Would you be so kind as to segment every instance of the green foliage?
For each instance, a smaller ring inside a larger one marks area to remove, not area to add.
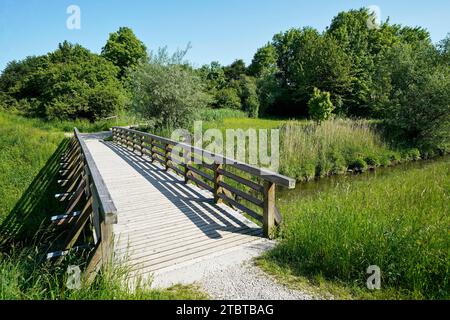
[[[142,118],[152,122],[153,126],[160,128],[171,128],[188,127],[195,116],[197,111],[207,106],[211,98],[205,93],[203,83],[197,73],[188,65],[182,61],[184,55],[179,52],[170,57],[165,50],[160,50],[158,54],[154,55],[146,62],[140,65],[130,76],[130,86],[133,91],[133,99],[132,106],[136,113]]]
[[[323,121],[327,120],[331,117],[334,107],[331,101],[329,92],[323,92],[316,88],[315,87],[313,93],[308,103],[308,111],[310,116],[312,120],[319,124]]]
[[[383,175],[371,175],[360,181],[337,182],[331,189],[308,196],[300,192],[282,198],[277,204],[283,214],[284,222],[279,233],[282,239],[279,245],[264,258],[269,261],[282,273],[314,279],[319,276],[327,280],[344,284],[352,291],[369,298],[382,294],[389,298],[391,293],[396,297],[419,299],[449,299],[449,247],[448,226],[450,222],[450,214],[448,205],[450,173],[450,162],[445,160],[429,164],[423,168],[406,170],[394,170]],[[366,291],[366,268],[371,265],[378,265],[381,270],[381,291],[377,293]]]
[[[214,106],[216,108],[239,109],[241,109],[242,105],[241,104],[241,100],[237,89],[233,87],[226,87],[216,91],[215,95],[215,99]]]
[[[442,66],[450,66],[450,33],[448,33],[446,37],[446,38],[439,42],[438,47],[441,63],[444,65]]]
[[[225,77],[226,77],[227,81],[237,80],[241,79],[241,76],[246,74],[247,73],[247,69],[245,63],[242,59],[237,59],[239,60],[235,60],[232,64],[228,66],[223,68]]]
[[[438,149],[445,151],[449,150],[450,142],[450,90],[450,68],[446,68],[437,62],[437,53],[435,48],[425,45],[418,45],[414,47],[408,44],[399,44],[386,51],[380,64],[380,72],[383,76],[379,75],[377,83],[379,87],[383,88],[384,96],[381,102],[381,108],[387,125],[390,129],[390,135],[398,141],[404,141],[423,150]]]
[[[307,116],[307,104],[311,93],[314,87],[330,92],[333,99],[340,100],[347,92],[351,90],[351,62],[345,52],[340,48],[339,44],[333,37],[327,36],[323,36],[315,30],[311,28],[305,28],[301,29],[292,29],[286,32],[275,35],[273,42],[278,54],[278,66],[280,70],[281,86],[284,93],[281,99],[285,105],[285,114],[300,116]],[[288,109],[287,105],[292,106]]]
[[[280,172],[284,174],[295,178],[300,181],[307,181],[319,177],[345,173],[349,169],[356,169],[360,171],[365,171],[369,161],[371,166],[376,167],[380,165],[390,165],[392,161],[402,160],[400,153],[390,148],[383,140],[381,134],[377,132],[369,122],[338,119],[326,121],[321,124],[287,122],[282,126],[280,134],[281,141],[280,150]]]
[[[120,69],[119,74],[119,79],[125,77],[129,69],[134,69],[138,66],[139,62],[145,60],[147,56],[146,46],[138,39],[130,28],[124,27],[120,27],[118,31],[110,34],[107,42],[102,49],[102,56],[111,62]]]
[[[39,127],[39,121],[35,120],[30,120],[0,112],[0,148],[2,151],[0,154],[0,183],[2,186],[0,189],[0,225],[12,210],[16,203],[22,196],[35,177],[44,166],[63,140],[64,136],[59,132],[52,130],[47,130]],[[0,237],[6,236],[6,230],[2,229],[2,233]],[[29,212],[20,212],[24,217]],[[30,203],[28,209],[33,210]],[[36,219],[37,217],[29,217],[29,219]],[[42,221],[37,221],[38,226]],[[37,216],[37,211],[33,212]],[[40,208],[42,211],[46,208]]]
[[[227,109],[225,108],[217,109],[206,108],[198,111],[195,119],[197,120],[208,121],[223,121],[224,119],[231,118],[247,118],[248,116],[246,113],[240,110],[232,109]]]
[[[67,275],[64,270],[65,264],[56,269],[45,264],[41,264],[42,258],[33,248],[25,248],[10,255],[0,254],[0,277],[2,281],[0,288],[0,300],[180,300],[199,300],[208,299],[207,295],[194,286],[183,286],[179,285],[164,289],[150,289],[151,281],[136,280],[133,284],[125,279],[129,274],[128,268],[120,266],[115,266],[99,273],[91,285],[83,284],[80,290],[71,290],[66,287]]]
[[[265,75],[273,74],[278,72],[278,68],[277,64],[278,56],[277,52],[274,46],[270,42],[264,47],[258,49],[254,56],[251,64],[249,67],[249,74],[255,77],[261,77]]]
[[[30,57],[20,62],[11,62],[4,71],[0,79],[0,85],[8,97],[2,94],[2,100],[9,100],[7,103],[17,109],[30,115],[42,117],[49,119],[69,119],[84,118],[92,121],[116,114],[125,107],[127,95],[120,82],[116,77],[118,70],[114,65],[103,58],[78,45],[73,45],[66,42],[60,44],[57,50],[45,56],[37,57]],[[12,103],[13,98],[16,102]]]
[[[256,118],[258,117],[259,110],[259,106],[260,106],[258,97],[256,81],[255,78],[250,77],[243,75],[240,81],[241,93],[242,109],[248,113],[249,117]]]

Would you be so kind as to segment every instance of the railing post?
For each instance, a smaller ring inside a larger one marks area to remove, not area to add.
[[[153,155],[154,157],[153,148],[153,139],[151,138],[149,139],[150,153],[150,160],[152,164],[154,161]]]
[[[141,157],[144,156],[144,147],[145,137],[146,136],[142,135],[140,137],[140,147]]]
[[[223,192],[222,187],[218,184],[223,181],[223,175],[221,175],[218,170],[223,168],[223,165],[220,163],[214,163],[214,188],[214,199],[215,203],[219,203],[223,201],[222,200],[219,196],[219,194]]]
[[[271,234],[275,224],[275,191],[276,185],[272,182],[266,180],[264,187],[264,196],[263,219],[263,228],[264,236],[269,238],[273,235]]]
[[[188,183],[189,179],[188,175],[189,171],[188,166],[190,164],[191,154],[191,150],[187,149],[185,149],[184,160],[185,160],[184,173],[184,177],[185,183]]]
[[[170,155],[169,144],[166,143],[165,146],[165,171],[168,171],[169,167],[169,161]]]

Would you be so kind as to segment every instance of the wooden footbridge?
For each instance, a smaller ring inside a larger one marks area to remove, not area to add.
[[[88,249],[89,255],[84,275],[91,280],[101,266],[111,263],[123,263],[129,266],[134,274],[145,274],[210,255],[259,240],[263,237],[270,237],[274,226],[283,221],[275,203],[275,185],[294,189],[295,183],[293,179],[215,154],[196,147],[154,135],[120,127],[113,127],[112,132],[112,141],[106,141],[94,135],[81,135],[76,128],[67,151],[61,161],[61,178],[59,182],[64,190],[55,197],[67,203],[65,212],[51,219],[56,228],[64,229],[64,240],[59,250],[49,253],[47,258],[59,261],[70,252]]]

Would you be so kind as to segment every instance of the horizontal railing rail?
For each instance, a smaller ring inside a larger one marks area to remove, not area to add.
[[[274,226],[281,223],[282,218],[275,204],[275,189],[277,185],[292,189],[295,185],[295,180],[280,174],[232,159],[189,144],[132,129],[120,127],[112,127],[112,133],[114,142],[126,147],[134,152],[139,152],[141,156],[147,156],[151,162],[158,162],[167,170],[171,170],[183,177],[186,183],[190,181],[202,188],[212,192],[216,203],[223,202],[228,205],[244,212],[262,223],[265,236],[270,237]],[[172,153],[175,147],[185,151],[187,155],[182,156]]]

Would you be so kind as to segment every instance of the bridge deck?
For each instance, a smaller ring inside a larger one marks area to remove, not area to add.
[[[115,258],[126,262],[136,274],[146,274],[212,255],[222,251],[239,247],[259,240],[262,236],[262,229],[239,213],[224,204],[215,204],[211,193],[190,184],[186,184],[173,172],[167,172],[159,165],[153,164],[147,159],[111,142],[105,142],[95,137],[86,136],[85,140],[116,206],[118,213],[118,222],[113,228],[115,243]]]

